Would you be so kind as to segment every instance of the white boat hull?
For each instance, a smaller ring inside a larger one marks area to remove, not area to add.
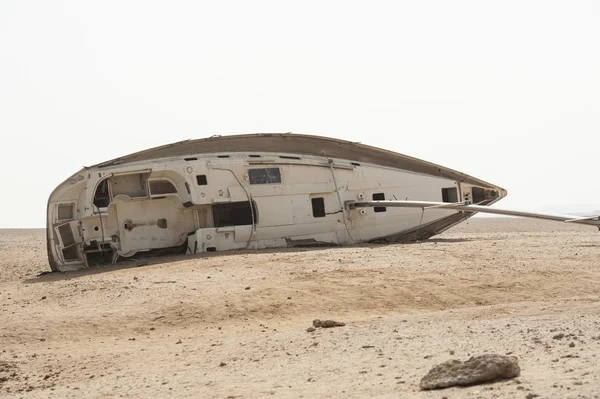
[[[83,169],[59,186],[50,197],[48,205],[48,248],[50,264],[54,270],[72,270],[107,260],[170,249],[190,253],[250,248],[271,248],[312,245],[342,245],[371,241],[399,242],[428,238],[471,216],[445,207],[423,212],[419,209],[400,207],[378,207],[347,210],[344,203],[379,200],[412,200],[442,202],[475,201],[486,206],[506,196],[506,190],[455,171],[398,154],[352,143],[308,136],[284,135],[252,135],[205,140],[207,152],[196,151],[200,144],[158,148]],[[267,152],[253,149],[265,145],[265,138],[272,142]],[[249,149],[241,152],[232,142]]]

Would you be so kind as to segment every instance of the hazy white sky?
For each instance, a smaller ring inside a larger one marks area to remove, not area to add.
[[[497,205],[508,208],[576,210],[600,210],[600,2],[505,1],[501,2],[463,1],[307,1],[297,2],[275,1],[46,1],[2,0],[0,8],[0,227],[44,227],[47,198],[54,187],[81,167],[146,148],[183,139],[251,132],[291,132],[324,135],[375,145],[447,166],[507,188],[510,195]]]

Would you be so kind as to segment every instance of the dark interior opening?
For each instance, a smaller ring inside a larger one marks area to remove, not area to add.
[[[63,256],[65,261],[68,261],[79,260],[79,253],[77,249],[77,246],[74,245],[67,248],[62,249]]]
[[[373,201],[381,201],[385,200],[385,194],[383,193],[374,193],[372,197]],[[381,212],[386,212],[388,208],[384,207],[374,207],[374,212],[378,213]]]
[[[89,245],[84,244],[84,248],[83,250],[89,266],[97,266],[103,264],[110,263],[112,259],[113,249],[108,243],[102,244],[102,245],[95,240],[92,240]]]
[[[486,196],[485,189],[478,187],[472,187],[472,200],[474,204],[477,204],[487,200]]]
[[[452,187],[450,188],[442,188],[442,201],[448,203],[455,203],[459,202],[458,199],[458,191],[457,187]]]
[[[62,243],[64,247],[67,247],[72,245],[75,244],[75,238],[72,231],[71,226],[70,224],[64,224],[58,227],[58,229],[59,233],[61,237]]]
[[[288,159],[299,160],[302,158],[295,156],[288,156],[280,155],[280,158],[283,159]]]
[[[98,185],[94,194],[94,199],[93,204],[98,208],[105,208],[109,206],[110,202],[110,198],[108,184],[108,179],[106,179],[101,181]]]
[[[207,176],[205,175],[198,175],[196,176],[197,184],[200,185],[207,185]]]
[[[320,197],[316,198],[312,198],[311,200],[312,206],[313,217],[317,218],[318,217],[325,217],[326,215],[324,202],[324,198]]]
[[[185,161],[195,161],[199,159],[195,157],[187,157],[189,158],[184,158]]]
[[[247,200],[242,202],[235,202],[223,204],[216,204],[212,206],[213,211],[214,227],[221,227],[243,225],[252,225],[253,217],[253,211],[255,224],[257,223],[256,210],[256,206],[254,203],[252,208]]]

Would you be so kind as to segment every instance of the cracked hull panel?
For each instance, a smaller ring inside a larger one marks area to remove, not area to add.
[[[339,140],[301,135],[261,134],[205,139],[156,148],[83,169],[58,186],[51,195],[48,202],[47,231],[49,261],[53,270],[71,270],[134,256],[150,256],[171,251],[194,253],[250,248],[268,248],[322,245],[343,245],[361,242],[393,242],[412,241],[430,237],[469,217],[466,213],[445,209],[422,210],[385,207],[345,210],[342,205],[348,201],[403,199],[452,202],[469,201],[490,204],[505,196],[506,190],[470,176],[433,164],[384,150]]]

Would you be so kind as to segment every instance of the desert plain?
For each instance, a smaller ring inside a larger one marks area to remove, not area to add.
[[[69,273],[48,273],[44,229],[0,229],[0,398],[99,398],[122,397],[147,398],[524,398],[600,398],[600,233],[593,227],[510,218],[473,218],[427,241],[410,244],[377,245],[367,244],[346,247],[245,251],[131,261]],[[489,353],[517,356],[521,370],[520,377],[485,384],[428,391],[419,390],[420,379],[435,365],[451,359],[466,360],[471,357]],[[331,319],[346,323],[343,327],[307,331],[314,319]]]

